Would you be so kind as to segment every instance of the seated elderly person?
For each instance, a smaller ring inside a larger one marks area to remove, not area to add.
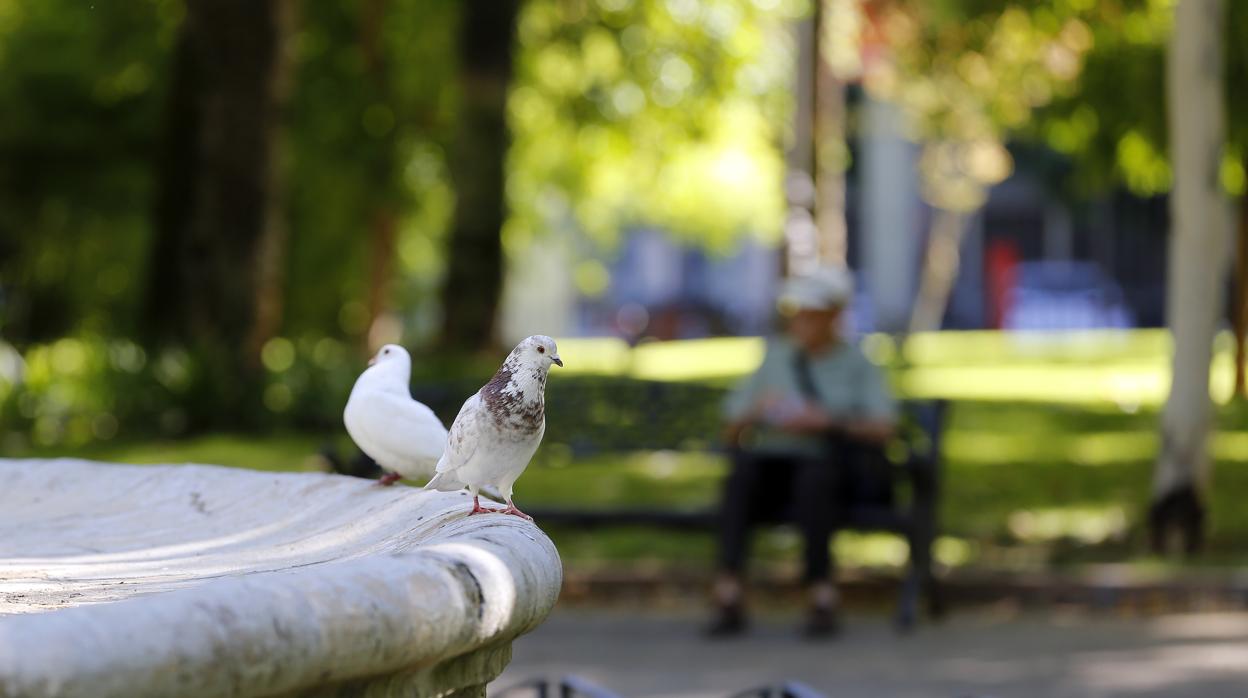
[[[708,633],[715,636],[739,634],[745,627],[742,580],[750,530],[753,523],[784,517],[797,525],[804,538],[805,583],[809,586],[811,608],[805,632],[812,637],[828,637],[839,630],[838,595],[832,580],[830,536],[858,471],[873,459],[883,459],[883,445],[894,435],[897,408],[880,370],[866,359],[860,349],[840,336],[841,311],[852,296],[853,282],[848,271],[828,268],[786,281],[779,300],[780,311],[788,318],[786,333],[769,341],[762,365],[734,391],[727,401],[725,439],[732,450],[732,471],[725,484],[721,510],[719,574],[713,593],[717,613]]]

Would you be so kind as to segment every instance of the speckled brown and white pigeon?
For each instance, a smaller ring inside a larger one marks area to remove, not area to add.
[[[447,430],[430,408],[412,398],[410,391],[411,359],[407,351],[398,345],[389,344],[382,347],[369,362],[369,366],[356,381],[344,410],[344,422],[348,432],[359,448],[388,472],[379,482],[388,486],[402,477],[425,479],[432,475],[434,467],[442,455],[447,438]]]
[[[544,389],[551,364],[563,366],[554,340],[547,336],[536,335],[526,338],[516,346],[490,381],[464,403],[450,430],[446,448],[436,467],[436,475],[425,487],[442,491],[453,491],[468,487],[473,496],[473,507],[469,514],[501,512],[532,519],[516,507],[512,501],[513,485],[525,469],[540,443],[545,430]],[[508,503],[506,509],[488,509],[480,506],[479,491],[486,486],[496,487]]]

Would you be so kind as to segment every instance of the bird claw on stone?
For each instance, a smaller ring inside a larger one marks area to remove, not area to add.
[[[478,507],[469,511],[468,515],[470,516],[479,514],[496,513],[506,513],[506,510],[502,509],[497,509]]]
[[[502,513],[517,516],[529,521],[534,521],[533,517],[521,511],[513,505],[509,505],[508,509],[498,510]]]
[[[494,509],[482,507],[479,502],[479,498],[474,495],[473,502],[473,507],[468,514],[469,516],[486,513],[500,513],[506,511],[503,509]]]
[[[378,480],[378,485],[383,486],[390,486],[402,478],[402,476],[396,473],[387,473]]]

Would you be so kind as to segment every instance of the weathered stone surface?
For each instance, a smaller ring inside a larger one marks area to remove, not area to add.
[[[465,516],[471,504],[465,495],[379,487],[369,481],[311,473],[270,473],[205,466],[129,466],[70,460],[0,460],[0,696],[399,696],[422,696],[476,690],[499,673],[510,657],[510,640],[541,622],[555,602],[562,577],[556,550],[539,528],[514,516]]]

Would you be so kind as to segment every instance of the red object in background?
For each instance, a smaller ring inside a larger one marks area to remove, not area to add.
[[[986,284],[988,316],[988,326],[993,329],[1000,329],[1013,303],[1013,291],[1016,281],[1019,259],[1018,244],[1012,240],[999,239],[990,241],[985,259],[986,271]]]

